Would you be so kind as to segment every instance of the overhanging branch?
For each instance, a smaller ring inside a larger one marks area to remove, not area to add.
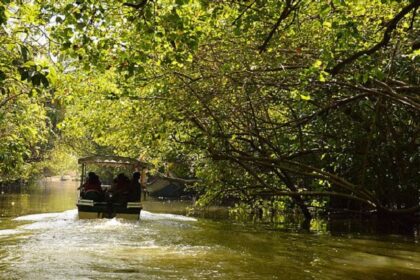
[[[167,176],[163,174],[158,172],[157,174],[156,172],[156,176],[160,178],[168,181],[180,183],[185,184],[193,184],[198,182],[202,182],[202,180],[198,179],[189,179],[181,178],[177,177]]]
[[[377,208],[377,205],[373,202],[353,195],[344,193],[325,191],[303,191],[299,192],[281,191],[277,191],[273,192],[267,193],[264,192],[259,194],[268,194],[280,196],[288,196],[292,197],[299,196],[324,196],[333,197],[331,196],[347,198],[349,199],[358,201],[369,205],[374,208]]]
[[[277,21],[273,26],[270,32],[261,46],[259,47],[260,53],[264,52],[267,48],[268,44],[279,27],[282,22],[290,15],[290,13],[297,9],[298,5],[300,4],[301,0],[299,0],[294,4],[293,5],[294,0],[286,0],[285,2],[285,6],[280,16]]]
[[[402,18],[413,10],[416,10],[420,5],[420,0],[413,0],[412,3],[403,8],[389,23],[388,21],[387,27],[384,33],[382,40],[369,49],[360,51],[343,60],[331,69],[327,70],[330,74],[335,75],[339,73],[346,65],[353,62],[364,55],[370,55],[374,53],[380,49],[388,44],[391,38],[391,33],[396,29],[397,25]]]

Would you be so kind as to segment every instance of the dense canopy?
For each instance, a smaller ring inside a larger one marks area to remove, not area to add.
[[[390,214],[413,214],[420,211],[420,75],[419,71],[420,51],[418,11],[420,0],[340,0],[320,1],[298,0],[218,0],[58,1],[51,0],[23,1],[2,0],[0,6],[0,175],[3,181],[16,179],[34,172],[42,166],[33,163],[53,158],[56,150],[77,155],[112,154],[154,162],[156,170],[163,169],[183,178],[197,178],[191,186],[200,195],[202,204],[228,200],[240,205],[276,208],[297,206],[308,219],[312,209],[376,212]]]

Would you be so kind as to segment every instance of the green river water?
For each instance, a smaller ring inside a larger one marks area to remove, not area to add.
[[[350,232],[337,234],[325,229],[305,233],[290,229],[276,229],[259,224],[238,222],[222,218],[218,219],[195,218],[184,215],[185,204],[171,202],[145,202],[140,221],[112,220],[78,220],[75,207],[77,182],[42,182],[40,186],[13,193],[0,189],[0,279],[420,279],[420,248],[418,232],[408,235],[381,235]]]

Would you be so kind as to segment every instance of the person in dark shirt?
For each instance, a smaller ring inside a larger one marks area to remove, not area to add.
[[[141,173],[137,171],[132,174],[132,179],[130,183],[129,201],[140,201],[141,199],[141,185],[139,181],[141,176],[140,174]]]
[[[116,202],[123,203],[127,202],[129,196],[130,190],[130,181],[128,177],[123,173],[120,173],[114,180],[110,192],[112,195],[112,201]]]

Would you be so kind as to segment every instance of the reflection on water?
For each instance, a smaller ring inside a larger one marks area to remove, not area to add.
[[[77,196],[76,189],[78,183],[73,181],[60,181],[56,182],[47,180],[39,183],[41,184],[17,188],[15,192],[12,192],[4,187],[0,187],[0,217],[14,217],[24,215],[30,213],[42,213],[54,211],[62,211],[74,208]]]
[[[173,203],[169,205],[170,212],[164,213],[165,204],[154,202],[149,204],[151,208],[141,212],[141,221],[112,220],[79,220],[74,205],[76,195],[74,183],[45,185],[42,191],[35,191],[27,195],[12,195],[16,205],[27,205],[26,209],[14,209],[10,202],[10,198],[1,200],[1,210],[4,217],[0,219],[0,279],[238,279],[420,279],[420,247],[414,240],[408,241],[398,236],[384,237],[372,236],[355,238],[348,235],[334,236],[327,234],[316,234],[270,231],[257,226],[252,226],[221,220],[198,219],[180,215],[181,211]]]

